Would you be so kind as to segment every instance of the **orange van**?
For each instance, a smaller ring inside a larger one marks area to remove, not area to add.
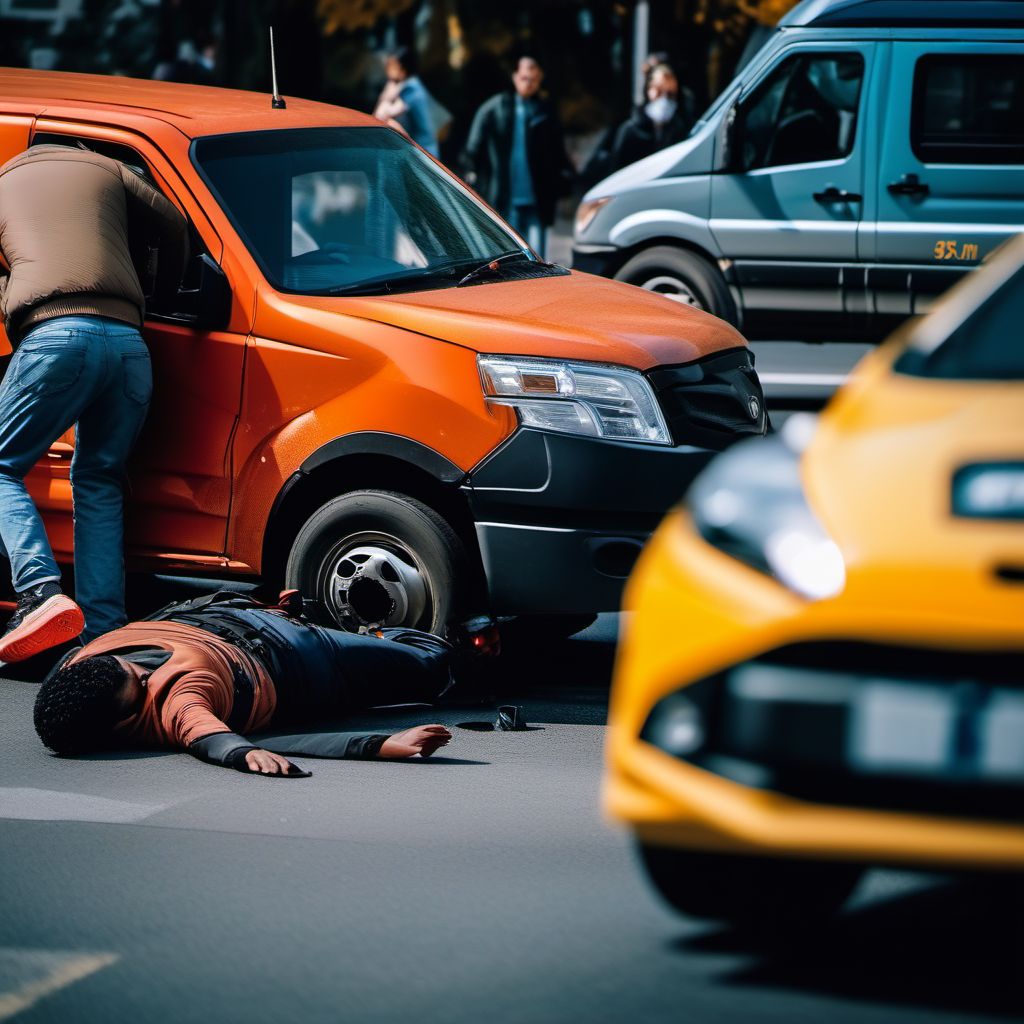
[[[150,304],[145,326],[156,386],[151,412],[132,465],[127,534],[131,561],[142,569],[277,579],[315,599],[324,617],[354,629],[402,623],[435,630],[464,615],[482,612],[567,616],[617,607],[623,582],[646,537],[714,450],[767,428],[762,393],[745,340],[726,323],[657,295],[545,263],[467,187],[402,135],[363,114],[293,98],[280,110],[264,94],[61,73],[2,70],[0,74],[0,163],[35,143],[78,143],[134,165],[186,213],[191,226],[193,257],[184,286],[169,309]],[[71,561],[70,437],[64,437],[28,479],[59,559]]]

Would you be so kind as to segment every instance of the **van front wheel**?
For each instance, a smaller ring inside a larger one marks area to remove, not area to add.
[[[662,294],[682,304],[704,310],[735,325],[737,321],[736,307],[726,282],[718,268],[701,256],[688,250],[667,246],[656,246],[639,253],[626,262],[615,275],[616,279]]]
[[[286,587],[298,589],[313,606],[313,616],[325,624],[358,633],[386,626],[407,626],[440,634],[458,609],[459,594],[465,575],[466,556],[459,538],[446,521],[432,509],[417,500],[397,492],[365,490],[342,495],[326,503],[312,515],[299,532],[293,544],[286,567]]]

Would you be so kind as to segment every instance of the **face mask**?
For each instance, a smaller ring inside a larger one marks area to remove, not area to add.
[[[677,105],[676,101],[665,95],[647,103],[644,109],[645,113],[651,120],[657,124],[663,124],[669,122],[677,109]]]

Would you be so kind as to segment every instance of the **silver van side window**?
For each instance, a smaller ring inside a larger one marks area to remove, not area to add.
[[[911,143],[914,154],[924,163],[1024,164],[1024,58],[1019,54],[947,54],[925,55],[915,65],[911,130]]]
[[[851,151],[855,139],[858,105],[864,73],[864,59],[859,53],[817,53],[795,55],[783,61],[740,107],[737,120],[738,171],[744,172],[766,167],[840,159]]]

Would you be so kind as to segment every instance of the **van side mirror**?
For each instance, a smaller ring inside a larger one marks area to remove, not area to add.
[[[739,139],[740,130],[738,121],[739,105],[737,101],[731,105],[722,118],[716,138],[714,164],[713,168],[715,172],[727,173],[736,169],[738,162],[738,156],[741,143]]]
[[[226,328],[230,320],[232,294],[229,282],[222,268],[206,253],[201,253],[196,258],[198,265],[197,286],[192,289],[180,289],[175,300],[175,312],[173,316],[165,317],[155,316],[156,319],[169,319],[207,330],[220,330]]]

